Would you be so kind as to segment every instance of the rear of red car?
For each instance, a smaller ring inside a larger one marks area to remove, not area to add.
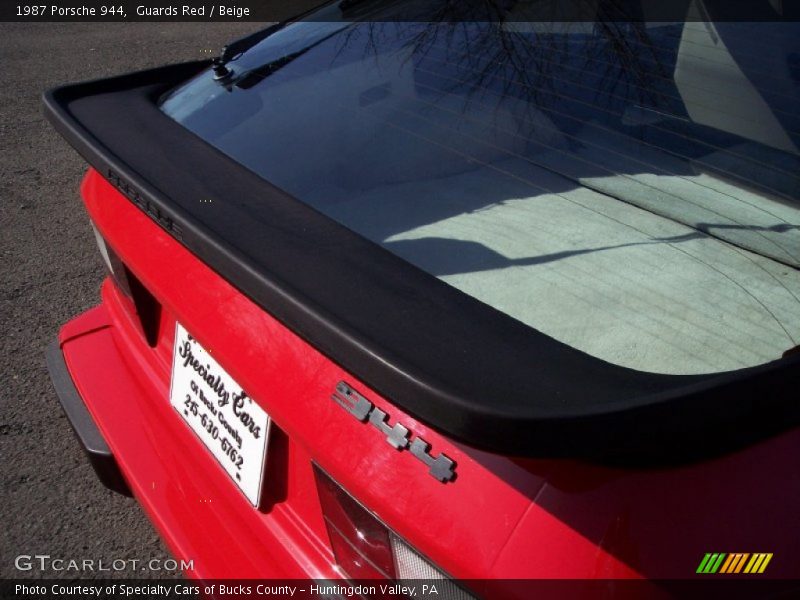
[[[771,86],[757,84],[750,34],[718,24],[730,48],[715,47],[713,61],[731,62],[720,77],[737,80],[763,126],[755,134],[732,117],[707,116],[698,71],[710,58],[697,23],[602,26],[580,22],[566,33],[552,23],[417,19],[350,22],[344,2],[311,19],[273,28],[230,45],[215,64],[192,63],[57,89],[45,98],[49,117],[92,165],[80,190],[109,271],[98,306],[65,325],[47,358],[62,404],[104,483],[137,498],[177,558],[193,562],[186,576],[209,579],[462,580],[441,584],[440,597],[527,597],[519,579],[683,579],[727,572],[787,579],[797,578],[800,485],[797,383],[798,300],[797,113],[787,98],[798,91],[772,74]],[[597,72],[601,63],[616,71],[614,91]],[[630,55],[619,49],[619,39],[642,46]],[[661,73],[646,85],[641,74]]]

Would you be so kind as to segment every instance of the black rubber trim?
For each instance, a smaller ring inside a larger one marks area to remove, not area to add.
[[[604,362],[534,330],[447,285],[305,205],[238,164],[165,115],[156,104],[164,93],[203,70],[208,63],[194,62],[59,88],[44,94],[46,116],[87,161],[153,219],[223,277],[323,353],[415,417],[451,437],[477,447],[517,456],[673,461],[726,451],[799,424],[800,356],[792,356],[757,367],[706,376],[670,376],[640,372]]]
[[[76,389],[67,367],[59,344],[56,340],[46,348],[46,362],[49,374],[63,410],[67,417],[97,476],[103,485],[109,489],[127,496],[132,496],[130,489],[121,472],[115,458]]]

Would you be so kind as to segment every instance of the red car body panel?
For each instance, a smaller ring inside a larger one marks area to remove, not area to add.
[[[97,173],[90,170],[81,189],[89,215],[109,245],[161,305],[157,342],[152,348],[145,339],[131,301],[108,279],[102,288],[102,305],[66,324],[58,337],[72,378],[113,453],[131,489],[177,558],[195,561],[191,578],[337,577],[319,503],[312,468],[312,460],[411,545],[450,575],[462,579],[498,579],[486,589],[487,596],[513,592],[500,580],[518,578],[691,578],[704,552],[773,552],[770,577],[797,577],[800,541],[790,533],[800,529],[796,507],[800,501],[800,432],[792,431],[731,455],[681,467],[658,469],[613,468],[568,461],[515,459],[482,452],[451,441],[404,412],[338,366],[234,288],[157,225]],[[175,321],[179,321],[272,417],[275,426],[267,457],[267,501],[256,511],[168,403]],[[445,485],[434,479],[410,453],[394,451],[375,430],[359,422],[330,399],[334,385],[344,380],[457,464],[457,479]]]

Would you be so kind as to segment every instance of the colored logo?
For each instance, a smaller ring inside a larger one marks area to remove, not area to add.
[[[696,571],[699,574],[763,574],[767,566],[773,557],[773,553],[706,553]]]

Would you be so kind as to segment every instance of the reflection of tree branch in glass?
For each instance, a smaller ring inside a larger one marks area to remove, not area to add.
[[[653,4],[636,3],[638,13],[626,20],[633,2],[448,2],[351,2],[343,6],[345,20],[288,25],[296,35],[264,37],[227,64],[235,73],[225,87],[199,77],[165,100],[163,109],[206,140],[294,196],[463,292],[555,338],[608,361],[643,370],[673,373],[717,372],[776,360],[800,340],[800,222],[799,91],[793,59],[800,51],[800,23],[713,22],[714,2],[686,1],[684,22],[646,21]],[[259,218],[258,199],[246,200],[255,220]]]

